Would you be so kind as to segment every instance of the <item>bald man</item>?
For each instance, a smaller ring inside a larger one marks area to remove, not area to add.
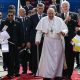
[[[44,40],[43,44],[42,53],[40,60],[40,61],[37,72],[37,76],[41,76],[44,77],[44,80],[51,80],[52,78],[59,77],[57,80],[61,80],[60,77],[62,77],[62,72],[64,60],[64,51],[63,53],[64,48],[63,44],[64,44],[63,40],[65,35],[68,33],[68,30],[66,25],[62,19],[56,16],[55,17],[55,12],[53,8],[49,8],[47,11],[47,16],[41,19],[36,28],[37,32],[36,34],[36,38],[35,41],[36,45],[39,45],[40,43],[41,37],[43,33],[44,35]]]
[[[24,48],[26,47],[27,39],[27,35],[26,37],[28,24],[29,19],[26,15],[26,12],[24,8],[20,8],[19,11],[19,16],[22,21],[22,46],[21,46],[23,50]],[[27,74],[27,56],[28,58],[27,50],[24,50],[21,52],[20,57],[21,63],[23,70],[22,74]]]

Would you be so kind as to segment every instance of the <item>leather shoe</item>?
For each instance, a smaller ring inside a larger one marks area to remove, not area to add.
[[[22,74],[27,74],[27,72],[22,72]]]
[[[12,79],[14,77],[10,75],[5,75],[9,78],[7,79]]]
[[[19,77],[21,75],[19,74],[15,74],[15,77]]]

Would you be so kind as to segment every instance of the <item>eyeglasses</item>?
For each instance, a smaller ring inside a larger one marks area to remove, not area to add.
[[[10,17],[11,16],[12,17],[14,15],[7,15]]]

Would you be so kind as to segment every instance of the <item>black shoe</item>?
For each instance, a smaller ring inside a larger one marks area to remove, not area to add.
[[[5,75],[9,78],[7,79],[12,79],[14,77],[11,75]]]
[[[67,77],[67,80],[72,80],[71,77]]]
[[[27,73],[30,75],[36,77],[36,74],[32,73]]]
[[[76,66],[75,69],[78,69],[79,67],[80,66]]]
[[[63,78],[61,77],[55,77],[54,80],[63,80]],[[66,79],[65,78],[65,80],[66,80]]]
[[[7,72],[7,68],[3,68],[5,72],[6,70]]]
[[[63,76],[62,79],[63,80],[67,80],[67,77]]]
[[[53,80],[50,78],[43,78],[43,80]]]
[[[1,76],[0,79],[2,78]]]
[[[33,73],[28,73],[29,75],[33,75]]]
[[[27,74],[27,72],[22,72],[22,74]]]
[[[15,74],[15,77],[19,77],[21,75],[19,74]]]

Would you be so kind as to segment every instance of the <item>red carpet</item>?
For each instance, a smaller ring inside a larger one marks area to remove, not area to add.
[[[1,79],[0,80],[43,80],[43,78],[41,77],[36,77],[38,76],[35,77],[29,74],[29,73],[30,73],[32,72],[28,70],[27,72],[28,74],[21,74],[22,72],[22,67],[20,67],[20,75],[21,73],[20,77],[13,77],[13,79],[9,79],[7,78],[9,77],[5,76]]]
[[[12,79],[8,79],[6,76],[1,79],[2,80],[43,80],[43,78],[39,77],[35,77],[28,74],[23,74],[25,75],[21,74],[22,72],[22,66],[20,69],[20,75],[21,73],[20,77],[15,77]],[[72,80],[80,80],[80,73],[79,75],[77,70],[75,70],[73,71]],[[28,73],[32,73],[29,71],[28,69]]]
[[[77,70],[75,70],[73,71],[72,80],[80,80],[80,73],[79,75]]]
[[[20,77],[15,77],[12,79],[8,79],[6,76],[0,80],[43,80],[43,78],[39,77],[35,77],[28,75],[20,75]]]

